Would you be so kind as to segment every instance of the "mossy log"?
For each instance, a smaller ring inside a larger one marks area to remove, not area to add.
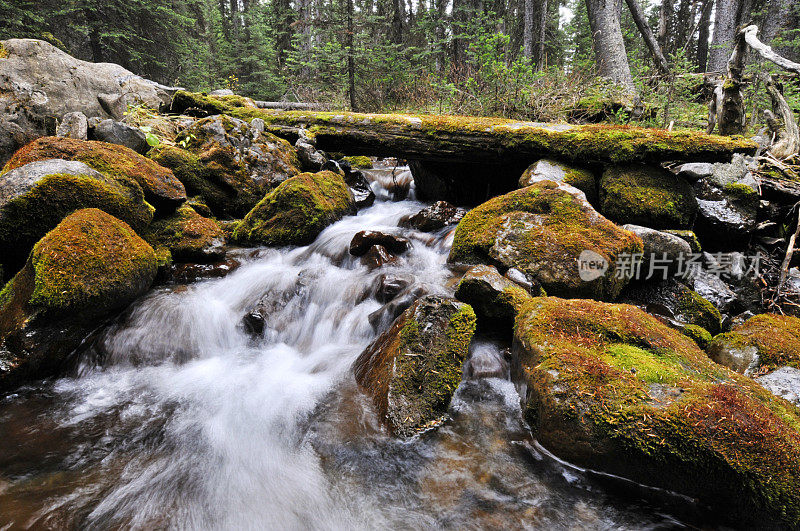
[[[370,114],[339,112],[277,111],[246,106],[234,97],[216,97],[180,91],[176,95],[171,110],[178,112],[190,110],[210,114],[227,114],[244,119],[262,118],[269,132],[287,138],[296,138],[302,128],[314,136],[318,148],[328,151],[360,155],[395,156],[407,159],[491,163],[530,162],[542,157],[554,157],[566,161],[609,163],[632,162],[661,162],[667,160],[706,161],[730,160],[732,153],[755,153],[756,143],[740,137],[723,137],[688,131],[669,131],[628,126],[551,124],[517,121],[495,118],[428,115]]]

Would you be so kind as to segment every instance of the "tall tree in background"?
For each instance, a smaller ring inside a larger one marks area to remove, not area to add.
[[[620,12],[621,4],[615,0],[586,0],[586,5],[592,36],[594,51],[599,75],[625,87],[630,93],[635,91],[620,24]]]
[[[634,21],[655,62],[656,66],[661,73],[665,73],[669,72],[669,65],[663,53],[662,48],[659,44],[648,24],[643,11],[637,0],[625,0]],[[664,0],[666,4],[670,0]]]
[[[548,12],[548,0],[524,0],[523,56],[531,60],[538,68],[542,68],[545,62],[545,51],[546,35]]]
[[[711,44],[707,66],[707,72],[724,72],[729,58],[733,50],[733,45],[737,29],[741,25],[748,22],[752,8],[752,0],[716,0],[716,11],[714,21],[714,33]]]

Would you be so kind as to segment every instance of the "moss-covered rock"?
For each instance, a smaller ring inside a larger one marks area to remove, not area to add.
[[[324,228],[348,214],[355,213],[354,197],[341,176],[329,171],[314,173],[305,173],[289,178],[268,194],[253,208],[236,228],[233,236],[236,241],[244,244],[280,246],[285,245],[305,245],[311,243]]]
[[[124,146],[96,141],[87,141],[62,137],[44,137],[34,141],[17,151],[7,163],[3,171],[7,171],[35,161],[51,159],[63,159],[83,162],[96,170],[130,188],[132,183],[141,188],[145,195],[145,199],[159,210],[170,211],[186,200],[186,192],[184,186],[169,169],[165,168]]]
[[[3,251],[0,255],[0,261],[5,267],[7,273],[12,274],[21,268],[34,244],[71,212],[83,208],[98,208],[128,223],[137,230],[143,230],[153,218],[154,208],[145,202],[141,189],[135,183],[128,187],[80,162],[52,159],[32,162],[8,171],[0,176],[0,247]]]
[[[719,311],[714,305],[699,294],[673,278],[664,281],[643,283],[630,288],[623,294],[622,301],[627,303],[634,304],[652,311],[651,313],[661,314],[683,325],[696,325],[703,328],[713,335],[721,332],[721,315]]]
[[[352,168],[357,169],[372,169],[373,165],[372,158],[365,156],[344,156],[341,160],[348,163]]]
[[[788,402],[772,395],[753,381],[712,362],[692,340],[632,306],[542,297],[530,300],[516,317],[514,347],[528,391],[525,401],[525,415],[539,441],[558,456],[576,464],[688,495],[713,508],[732,525],[792,529],[800,524],[800,410]]]
[[[711,358],[740,372],[746,372],[748,368],[752,369],[772,370],[785,366],[800,368],[800,318],[775,314],[761,314],[753,317],[728,332],[715,336],[708,350]],[[744,359],[744,362],[736,363],[740,359]],[[750,368],[753,361],[755,366]]]
[[[642,165],[611,166],[603,174],[600,185],[600,211],[611,220],[623,224],[635,224],[657,229],[678,229],[691,228],[697,213],[697,203],[692,186],[683,179],[657,167]]]
[[[468,212],[458,225],[448,261],[454,263],[493,265],[504,271],[510,268],[518,269],[531,279],[538,281],[548,293],[562,296],[614,299],[630,279],[617,274],[616,263],[621,254],[642,253],[642,242],[637,236],[621,229],[595,211],[578,190],[549,181],[544,181],[490,200]],[[578,261],[584,251],[590,251],[607,263],[608,268],[595,278],[584,281],[579,274]]]
[[[567,165],[551,159],[541,159],[527,168],[523,173],[519,180],[519,187],[525,187],[540,181],[547,180],[558,182],[563,182],[576,188],[584,192],[588,200],[593,203],[597,200],[597,183],[594,174],[590,171],[585,169]]]
[[[190,195],[200,195],[216,215],[226,217],[242,217],[270,190],[289,177],[298,174],[300,164],[294,148],[287,142],[248,124],[244,120],[218,115],[199,120],[179,134],[176,140],[179,147],[165,146],[152,151],[149,155],[160,164],[170,168],[185,185]]]
[[[687,242],[689,244],[692,253],[698,253],[702,252],[702,247],[699,240],[694,232],[690,230],[676,230],[665,230],[666,233],[671,234],[680,238]]]
[[[684,335],[690,338],[702,349],[706,349],[712,340],[713,336],[709,331],[702,327],[697,325],[690,325],[683,326],[682,332]]]
[[[53,374],[91,329],[97,326],[98,320],[125,306],[147,290],[155,278],[157,265],[154,251],[129,225],[98,209],[82,209],[68,216],[35,245],[25,266],[6,286],[0,296],[0,389],[6,389],[27,379]]]
[[[526,301],[531,298],[531,294],[520,285],[500,275],[494,266],[480,265],[470,268],[458,284],[455,295],[457,299],[471,305],[480,319],[482,327],[484,323],[490,326],[505,325],[510,329],[516,316],[518,308]],[[536,290],[538,296],[540,289],[537,285]]]
[[[220,260],[225,256],[225,236],[216,221],[199,215],[190,205],[183,205],[172,216],[154,221],[142,235],[145,240],[150,244],[163,259],[168,255],[171,261],[184,262],[206,262]]]
[[[408,437],[434,424],[446,415],[450,400],[462,378],[462,366],[467,356],[476,325],[476,317],[470,305],[436,296],[426,296],[417,301],[395,320],[391,327],[370,345],[355,362],[353,368],[358,385],[373,401],[380,418],[394,435]]]

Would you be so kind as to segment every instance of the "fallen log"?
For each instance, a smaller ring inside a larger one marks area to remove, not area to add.
[[[733,153],[754,154],[757,147],[756,143],[741,137],[724,137],[689,131],[669,131],[628,126],[549,124],[491,118],[427,115],[371,114],[339,112],[278,111],[242,105],[235,100],[185,92],[178,92],[171,107],[175,113],[187,108],[199,108],[214,114],[227,114],[244,119],[262,118],[267,130],[283,138],[296,139],[303,130],[313,137],[319,150],[358,155],[391,156],[413,160],[506,165],[532,162],[542,157],[553,157],[567,161],[594,163],[662,162],[671,160],[694,161],[729,161]]]
[[[285,101],[266,101],[254,100],[254,104],[259,108],[264,109],[296,110],[327,110],[328,106],[318,103],[293,102]]]

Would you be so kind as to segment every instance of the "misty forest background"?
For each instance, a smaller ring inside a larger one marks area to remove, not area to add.
[[[650,126],[704,127],[707,95],[703,91],[703,72],[723,72],[738,25],[757,23],[761,38],[790,60],[800,57],[800,3],[796,0],[666,0],[641,3],[631,0],[533,0],[0,0],[0,38],[25,37],[45,39],[82,60],[117,63],[149,79],[194,90],[228,88],[255,99],[324,102],[333,107],[375,112],[407,111],[501,116],[543,121],[567,119],[598,105],[605,110],[604,119],[614,122],[636,121]],[[592,38],[599,24],[619,25],[624,42],[622,74],[603,70],[616,59]],[[745,95],[752,126],[769,101],[754,75]],[[637,6],[667,64],[659,60],[631,15]],[[624,101],[644,101],[650,111],[639,115],[625,112],[625,106],[602,107],[606,101]],[[799,90],[787,79],[783,90],[792,108],[800,110]],[[751,54],[750,71],[773,69]]]

